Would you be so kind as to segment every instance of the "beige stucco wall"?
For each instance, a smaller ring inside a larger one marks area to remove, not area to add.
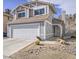
[[[12,17],[8,16],[10,15],[4,14],[3,17],[3,32],[7,33],[7,26],[8,22],[12,20]]]
[[[33,12],[34,9],[45,8],[45,14],[41,15],[36,15],[39,16],[48,15],[49,17],[48,18],[50,19],[48,19],[52,24],[52,18],[54,13],[53,12],[51,9],[50,7],[49,9],[49,5],[41,5],[43,4],[39,5],[37,7],[35,6],[30,8],[32,9],[27,8],[27,9],[21,6],[15,10],[14,15],[15,13],[14,17],[15,21],[17,19],[18,17],[17,18],[18,12],[16,11],[24,11],[28,13],[27,15],[29,16],[26,18],[33,17],[34,17],[34,10]],[[30,11],[27,11],[28,10]],[[24,18],[25,18],[25,17],[24,16]]]
[[[3,19],[3,32],[7,32],[7,26],[8,20],[8,16],[5,16],[4,14]]]
[[[48,19],[52,24],[53,15],[54,15],[53,11],[49,8],[49,15]]]

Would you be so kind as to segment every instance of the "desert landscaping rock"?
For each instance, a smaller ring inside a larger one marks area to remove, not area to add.
[[[50,44],[38,45],[34,45],[30,48],[29,49],[28,51],[27,48],[24,49],[19,52],[14,54],[14,56],[12,56],[12,59],[75,59],[76,51],[76,45],[71,43],[69,44],[71,45],[67,45],[55,44]]]

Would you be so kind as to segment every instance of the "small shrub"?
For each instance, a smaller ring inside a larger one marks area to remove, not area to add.
[[[71,36],[71,38],[76,38],[76,36]]]
[[[42,39],[41,38],[37,36],[37,39],[41,41]]]
[[[66,43],[65,40],[61,39],[58,39],[57,42],[59,42],[61,44],[65,44]]]
[[[34,43],[37,45],[41,44],[40,43],[40,40],[38,40]]]
[[[65,41],[63,40],[60,41],[61,44],[65,44]]]

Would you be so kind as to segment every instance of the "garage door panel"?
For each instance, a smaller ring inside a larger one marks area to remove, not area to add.
[[[29,24],[21,24],[15,25],[11,25],[13,29],[16,28],[20,29],[25,28],[36,28],[41,24],[37,23],[31,23]]]
[[[13,37],[16,38],[21,38],[30,40],[31,39],[35,39],[37,35],[38,37],[39,35],[39,29],[37,28],[25,28],[23,29],[13,29]]]

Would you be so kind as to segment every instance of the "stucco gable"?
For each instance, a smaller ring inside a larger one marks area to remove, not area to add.
[[[16,10],[22,10],[23,8],[30,9],[29,7],[22,5],[17,5],[19,6],[15,6],[17,7],[15,8],[10,12],[13,13],[16,11],[14,10],[18,11]]]
[[[30,2],[22,4],[26,6],[28,5],[35,4],[37,4],[35,3],[42,5],[48,5],[51,10],[55,13],[56,11],[53,3],[46,2],[42,1],[32,1]]]

